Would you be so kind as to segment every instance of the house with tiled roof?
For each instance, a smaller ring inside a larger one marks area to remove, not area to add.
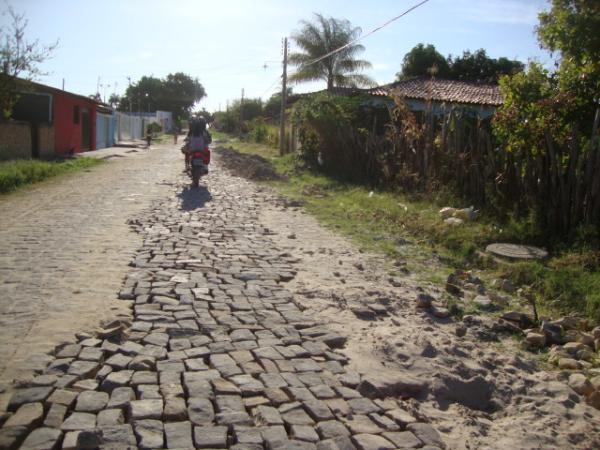
[[[453,109],[459,108],[483,119],[491,117],[496,109],[504,103],[501,92],[497,85],[424,77],[417,77],[391,83],[373,88],[367,89],[337,87],[328,92],[334,95],[343,96],[363,96],[370,99],[365,102],[373,106],[393,105],[393,97],[398,96],[405,100],[412,111],[422,111],[431,108],[435,114],[444,114]],[[303,96],[312,94],[301,94],[290,97],[291,104]]]
[[[396,82],[366,90],[369,95],[378,98],[390,98],[397,95],[405,100],[412,111],[422,111],[431,106],[435,113],[444,113],[453,108],[460,107],[474,112],[481,118],[489,118],[497,108],[503,104],[502,94],[498,86],[493,84],[486,84],[444,79],[434,79],[427,77],[417,77]]]

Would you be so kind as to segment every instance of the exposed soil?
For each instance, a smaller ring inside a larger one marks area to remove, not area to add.
[[[393,263],[380,255],[362,252],[351,242],[322,227],[313,217],[263,188],[257,188],[265,194],[266,203],[261,211],[260,221],[273,232],[273,242],[296,259],[297,277],[286,286],[295,294],[296,303],[349,339],[344,352],[350,359],[351,366],[366,377],[394,374],[429,382],[427,392],[415,398],[406,398],[406,406],[414,416],[431,422],[442,434],[451,449],[535,449],[546,448],[585,449],[600,448],[600,411],[592,408],[566,384],[565,374],[542,367],[532,354],[521,351],[515,339],[498,328],[495,321],[486,316],[469,316],[460,321],[450,318],[440,319],[415,307],[419,294],[429,294],[440,305],[443,287],[419,281],[418,274],[389,277]],[[239,163],[226,162],[232,151],[221,152],[224,165],[245,177],[245,170],[235,170]]]
[[[214,149],[223,156],[221,163],[228,169],[242,177],[254,181],[263,181],[280,180],[284,179],[275,169],[269,161],[259,155],[243,154],[231,148],[223,147],[218,147]]]

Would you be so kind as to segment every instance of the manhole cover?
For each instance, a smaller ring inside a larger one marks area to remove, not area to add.
[[[547,251],[537,247],[525,245],[502,243],[495,243],[487,246],[486,251],[494,254],[500,256],[515,259],[542,259],[547,257],[548,253]]]

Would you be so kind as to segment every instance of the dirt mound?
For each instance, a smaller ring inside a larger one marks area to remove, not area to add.
[[[272,163],[266,159],[258,155],[246,154],[240,153],[232,148],[218,147],[214,150],[220,156],[220,160],[224,167],[238,176],[255,181],[262,181],[285,180],[285,177],[277,173]]]

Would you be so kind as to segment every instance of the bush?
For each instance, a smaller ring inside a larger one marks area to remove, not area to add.
[[[159,123],[155,122],[153,122],[147,125],[147,133],[150,134],[159,133],[162,131],[162,127]]]
[[[21,186],[38,182],[50,177],[58,175],[62,173],[69,172],[90,167],[101,163],[102,161],[97,159],[84,157],[60,162],[54,162],[34,160],[17,160],[4,162],[0,163],[0,193],[6,193],[15,190]]]
[[[301,156],[309,166],[319,168],[329,174],[358,181],[362,181],[368,178],[369,170],[368,154],[365,150],[366,138],[368,134],[363,126],[369,122],[369,117],[365,117],[368,110],[360,107],[363,97],[338,97],[325,93],[306,98],[297,102],[292,113],[292,119],[298,127],[299,138],[301,145]]]
[[[252,141],[259,143],[266,143],[268,135],[268,131],[266,123],[263,117],[258,117],[250,121],[248,126],[250,130],[250,137]]]
[[[213,123],[216,130],[228,133],[238,132],[240,128],[239,123],[239,113],[237,116],[231,111],[227,111],[225,112],[217,112],[213,115],[214,121]]]
[[[250,121],[245,123],[249,133],[249,139],[254,142],[261,143],[277,148],[279,145],[279,127],[276,125],[270,124],[262,117],[258,117]]]

